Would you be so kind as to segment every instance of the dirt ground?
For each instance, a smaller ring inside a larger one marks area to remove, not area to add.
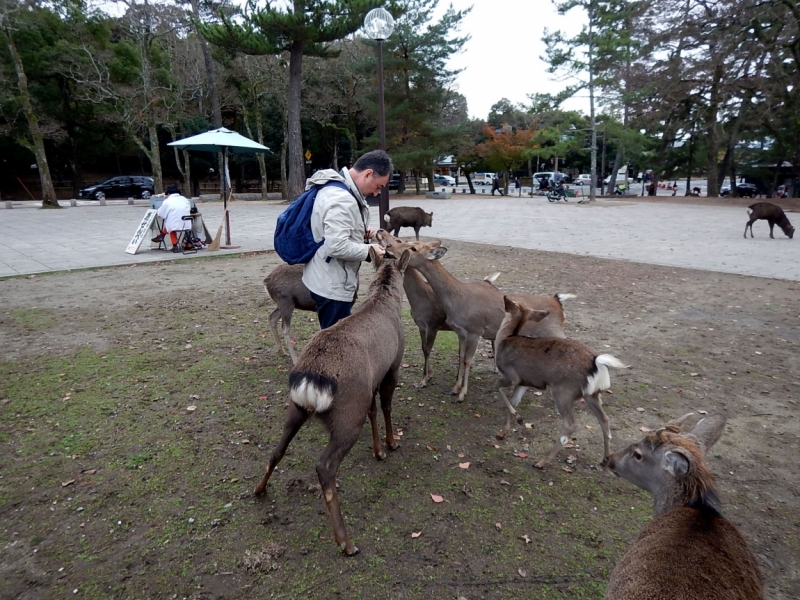
[[[611,570],[653,512],[647,494],[596,469],[603,447],[597,421],[582,407],[573,446],[542,472],[532,467],[554,441],[561,424],[549,395],[529,392],[519,407],[525,422],[501,442],[494,437],[504,420],[488,344],[482,343],[465,403],[453,404],[449,393],[455,378],[457,345],[453,333],[441,333],[434,351],[435,377],[427,388],[416,390],[422,363],[418,333],[406,310],[406,358],[394,406],[394,426],[403,431],[399,448],[380,463],[371,457],[368,427],[339,470],[339,491],[348,530],[362,554],[346,559],[335,546],[313,466],[327,439],[316,421],[300,430],[262,500],[250,495],[282,430],[290,359],[277,355],[266,318],[273,307],[260,283],[280,259],[267,253],[0,280],[0,598],[467,598],[601,598]],[[565,303],[569,335],[632,366],[612,373],[612,390],[603,396],[617,448],[672,418],[691,411],[726,414],[729,424],[707,461],[719,485],[725,515],[740,527],[762,566],[768,598],[800,598],[800,543],[797,390],[800,379],[800,282],[780,281],[492,246],[444,241],[449,250],[442,263],[459,279],[475,281],[498,269],[503,290],[539,293],[572,292],[578,297]],[[301,349],[317,328],[314,315],[296,312],[292,329]],[[367,264],[362,270],[363,290],[373,272]]]

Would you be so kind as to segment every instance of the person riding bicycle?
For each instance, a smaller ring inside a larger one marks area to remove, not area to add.
[[[552,192],[563,198],[567,197],[566,189],[563,180],[557,180],[559,181],[551,180],[551,186]]]

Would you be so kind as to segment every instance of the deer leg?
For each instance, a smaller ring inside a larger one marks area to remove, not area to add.
[[[399,232],[401,228],[401,226],[396,226],[398,227],[395,227],[392,235],[395,237],[397,237],[399,236]]]
[[[280,307],[276,307],[274,311],[273,310],[269,317],[269,322],[273,335],[278,355],[283,356],[285,355],[285,353],[281,343],[277,328],[277,324],[280,317]]]
[[[381,401],[381,406],[384,418],[386,434],[386,446],[391,450],[396,450],[398,446],[397,440],[394,437],[394,431],[391,419],[392,405],[393,396],[399,377],[399,370],[390,370],[386,375],[379,388],[379,392]]]
[[[751,220],[746,224],[744,232],[744,237],[746,240],[748,227],[750,228],[751,233],[751,237],[753,237],[752,230],[752,225],[753,221]]]
[[[495,373],[499,373],[496,360],[495,344],[494,340],[490,340],[492,350],[493,364],[493,372]]]
[[[608,418],[603,408],[600,393],[599,391],[594,394],[588,395],[584,394],[584,398],[586,403],[597,419],[600,425],[603,434],[604,450],[604,461],[610,454],[610,443],[611,437]]]
[[[517,422],[521,422],[521,417],[516,409],[528,387],[519,385],[514,382],[501,380],[498,384],[498,389],[502,397],[508,408],[508,410],[505,427],[495,436],[499,439],[503,439],[511,428],[511,417],[516,417]],[[510,385],[515,385],[511,400],[510,402],[500,387],[502,383],[503,387]]]
[[[438,331],[432,328],[426,328],[424,330],[420,328],[421,345],[424,357],[424,367],[423,378],[420,383],[415,386],[417,389],[424,388],[433,374],[430,369],[430,362],[429,364],[430,355],[436,339]]]
[[[292,315],[292,311],[289,311],[288,314],[284,314],[282,318],[282,331],[284,339],[293,363],[296,364],[298,357],[290,335],[290,330]]]
[[[466,348],[466,335],[459,330],[454,329],[457,333],[459,344],[459,360],[457,378],[455,385],[451,391],[451,395],[457,395],[460,391],[463,384],[463,371],[464,359]]]
[[[282,436],[268,463],[265,474],[254,491],[254,495],[260,495],[264,493],[269,480],[275,468],[283,457],[289,444],[299,430],[309,417],[309,413],[299,407],[290,401],[287,411],[287,415]]]
[[[557,408],[563,420],[561,435],[545,457],[536,464],[536,468],[543,468],[553,460],[561,449],[566,445],[577,428],[574,411],[574,404],[580,396],[576,397],[569,389],[563,388],[551,388],[551,392]]]
[[[768,222],[770,230],[770,238],[774,239],[773,231],[775,223],[776,222],[772,219],[768,219]]]
[[[420,228],[421,227],[417,226],[413,228],[415,232],[416,241],[419,241],[419,232]]]
[[[463,401],[468,390],[468,380],[470,368],[481,337],[476,335],[467,338],[464,356],[464,361],[463,384],[459,393],[458,398],[459,402]]]
[[[341,462],[356,442],[360,433],[360,426],[344,432],[333,431],[329,442],[322,455],[315,466],[324,496],[334,534],[335,541],[342,549],[346,555],[351,556],[357,554],[359,550],[348,537],[343,519],[336,489],[336,473]]]
[[[382,460],[386,458],[386,454],[381,447],[376,417],[377,415],[375,396],[373,395],[372,401],[368,413],[371,426],[372,441],[373,447],[373,456],[378,460]]]

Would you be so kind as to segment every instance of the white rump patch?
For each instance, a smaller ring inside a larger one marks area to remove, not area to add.
[[[753,213],[753,209],[749,208],[747,210],[747,214],[750,215]]]
[[[595,364],[597,368],[597,372],[587,378],[587,382],[583,390],[584,395],[591,395],[599,391],[605,391],[611,387],[610,375],[607,367],[620,368],[628,368],[628,365],[626,365],[610,354],[603,354],[595,357]]]
[[[388,223],[390,222],[390,217],[388,213],[383,216],[385,222]]]
[[[291,389],[290,394],[291,400],[299,407],[318,412],[323,412],[329,409],[333,400],[333,395],[327,390],[322,390],[304,378],[299,385]]]
[[[562,302],[569,299],[573,299],[577,297],[575,294],[569,293],[560,293],[556,295],[560,303],[561,302]]]

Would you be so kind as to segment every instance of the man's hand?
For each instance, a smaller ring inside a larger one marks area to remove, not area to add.
[[[376,254],[380,257],[384,256],[385,252],[385,248],[379,244],[369,244],[369,246],[375,250]]]
[[[367,229],[365,235],[365,242],[369,242],[374,236],[376,232],[372,229]]]

